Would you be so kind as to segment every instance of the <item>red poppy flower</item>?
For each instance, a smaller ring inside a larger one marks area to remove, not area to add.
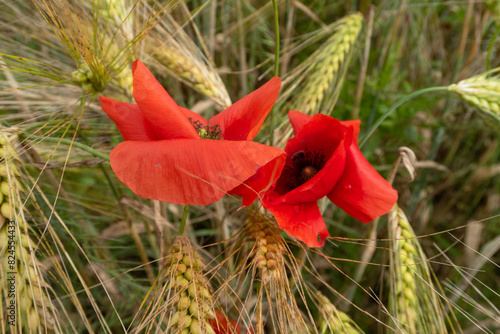
[[[358,138],[360,121],[347,121],[341,122],[329,116],[318,114],[311,117],[296,111],[289,111],[289,117],[296,135],[288,141],[286,147],[287,159],[282,174],[275,184],[267,191],[263,199],[263,204],[276,218],[279,226],[295,237],[311,247],[322,246],[329,234],[316,202],[326,195],[331,201],[350,215],[364,223],[370,222],[375,218],[388,212],[397,200],[397,193],[387,181],[380,176],[361,153],[358,146]]]
[[[213,117],[208,121],[199,115],[187,109],[179,107],[154,77],[144,64],[137,60],[132,64],[133,80],[133,93],[136,104],[121,102],[105,97],[100,97],[101,107],[114,122],[125,140],[112,150],[110,157],[112,168],[120,180],[139,196],[179,204],[193,204],[204,205],[217,201],[227,193],[243,196],[243,205],[249,205],[257,198],[258,194],[269,187],[279,176],[285,162],[285,153],[281,150],[251,141],[256,135],[278,96],[281,82],[276,76],[260,88]]]
[[[248,334],[252,334],[255,332],[251,329],[246,332],[242,330],[242,326],[234,320],[226,317],[221,311],[215,310],[216,319],[209,319],[209,323],[214,330],[216,334],[242,334],[246,333]]]

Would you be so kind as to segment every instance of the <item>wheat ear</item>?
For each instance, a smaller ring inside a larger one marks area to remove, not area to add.
[[[202,272],[204,265],[199,255],[193,248],[188,238],[183,236],[179,236],[175,238],[172,247],[171,252],[167,258],[167,277],[171,277],[166,292],[166,303],[171,315],[167,317],[167,329],[172,332],[201,333],[205,333],[210,334],[215,332],[208,320],[215,318],[215,314],[212,295],[207,281]]]
[[[361,30],[363,23],[363,16],[359,13],[355,13],[345,17],[338,21],[334,31],[330,38],[312,55],[302,64],[298,67],[297,72],[301,76],[290,78],[291,82],[290,87],[283,95],[285,96],[298,91],[295,99],[290,102],[287,110],[299,110],[304,113],[311,114],[319,112],[327,113],[331,111],[336,101],[342,81],[351,58],[353,47]]]
[[[264,324],[269,321],[278,333],[305,333],[308,329],[306,320],[299,309],[295,297],[294,288],[300,291],[299,295],[304,294],[300,272],[293,256],[289,250],[274,219],[256,212],[249,212],[248,218],[244,225],[243,242],[250,242],[251,246],[245,258],[252,273],[252,282],[260,282],[257,286],[257,304],[255,309],[256,317],[256,334],[265,333]],[[264,308],[269,308],[268,312],[264,312]]]
[[[479,114],[495,127],[500,128],[500,67],[481,74],[461,81],[448,87],[449,90],[459,95],[461,98],[479,109],[480,113]]]
[[[46,292],[48,287],[40,270],[41,264],[32,253],[33,248],[36,244],[29,235],[29,227],[24,218],[24,213],[18,208],[22,205],[19,196],[20,189],[19,174],[16,164],[17,155],[11,143],[17,141],[15,133],[0,128],[0,257],[2,261],[0,268],[1,283],[7,284],[1,287],[0,295],[7,312],[1,316],[7,318],[6,322],[15,328],[28,332],[37,332],[41,330],[54,330],[55,318],[55,311]]]
[[[389,236],[391,240],[390,303],[389,307],[395,326],[404,333],[414,334],[419,333],[447,333],[440,296],[432,279],[432,270],[429,266],[427,258],[421,247],[409,222],[403,211],[396,204],[389,214]]]
[[[319,332],[322,334],[331,334],[335,333],[342,334],[364,334],[360,327],[345,313],[339,310],[333,305],[329,299],[318,291],[315,296],[318,298],[319,306],[321,317],[318,322],[319,326]]]

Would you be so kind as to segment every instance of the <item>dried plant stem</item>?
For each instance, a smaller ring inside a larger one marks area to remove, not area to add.
[[[354,297],[356,291],[359,284],[358,282],[362,279],[364,273],[375,252],[377,244],[377,236],[379,217],[378,217],[371,223],[366,235],[366,240],[367,240],[360,258],[360,262],[356,269],[353,279],[353,283],[352,283],[344,294],[346,298],[343,303],[343,310],[345,311],[349,310],[352,305],[352,301]]]
[[[186,205],[185,207],[184,205],[183,213],[180,226],[179,229],[179,236],[182,236],[184,232],[186,224],[187,219],[188,217],[190,205]]]

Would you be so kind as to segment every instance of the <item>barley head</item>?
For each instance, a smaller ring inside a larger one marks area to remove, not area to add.
[[[277,281],[285,279],[286,275],[284,262],[285,260],[283,255],[285,251],[285,246],[282,238],[279,229],[264,217],[254,213],[249,218],[245,226],[246,232],[248,237],[247,241],[254,242],[250,254],[252,264],[260,273],[262,281],[265,284],[272,280]]]
[[[255,309],[256,319],[256,334],[264,333],[264,323],[269,322],[281,333],[300,333],[308,331],[306,320],[297,305],[294,293],[294,288],[300,290],[302,295],[301,277],[294,258],[287,246],[275,221],[270,217],[254,212],[249,212],[242,235],[243,242],[249,242],[251,245],[244,260],[249,264],[249,270],[252,274],[252,282],[260,282],[256,284],[257,292],[257,304]]]

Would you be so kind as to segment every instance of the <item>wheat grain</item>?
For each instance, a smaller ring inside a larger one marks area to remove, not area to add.
[[[492,70],[470,78],[461,81],[448,87],[449,90],[459,95],[463,99],[480,110],[480,115],[495,126],[500,127],[500,67]]]
[[[156,31],[151,33],[145,41],[145,48],[147,53],[152,55],[159,64],[171,74],[194,89],[218,103],[221,107],[226,108],[231,105],[231,101],[226,89],[219,75],[212,64],[187,34],[178,24],[173,17],[169,16],[157,27]]]
[[[318,300],[321,317],[318,322],[319,326],[319,332],[322,334],[332,333],[341,334],[362,334],[364,333],[354,321],[345,313],[340,311],[331,303],[329,299],[318,291],[316,292],[316,296]]]
[[[281,230],[277,226],[275,220],[267,216],[254,212],[249,212],[248,218],[245,224],[242,242],[252,242],[245,258],[250,264],[249,270],[253,273],[251,282],[260,282],[257,288],[256,323],[256,334],[265,333],[264,326],[266,322],[271,323],[279,333],[304,333],[309,330],[306,321],[298,307],[294,292],[294,288],[301,291],[300,295],[304,294],[302,290],[300,273],[296,266],[295,259],[289,250],[281,234]],[[270,308],[264,313],[264,308]]]
[[[36,244],[29,235],[29,227],[24,219],[24,215],[19,209],[21,201],[19,197],[20,187],[18,179],[19,173],[15,164],[17,155],[11,143],[17,140],[15,132],[0,129],[0,213],[0,257],[3,261],[0,265],[0,275],[3,283],[8,282],[15,282],[15,291],[4,286],[0,291],[0,295],[8,307],[15,302],[17,318],[12,320],[11,325],[25,331],[36,332],[42,328],[46,330],[53,330],[55,322],[55,311],[46,293],[48,287],[40,271],[41,264],[36,257],[32,255],[32,249]]]
[[[296,98],[289,103],[287,110],[299,110],[304,113],[310,114],[320,112],[329,113],[335,104],[344,75],[350,61],[354,44],[361,30],[363,22],[363,16],[358,13],[354,13],[345,17],[338,21],[334,31],[330,38],[305,62],[298,67],[295,74],[285,80],[285,83],[291,82],[291,87],[285,90],[282,97],[293,96],[294,91]]]
[[[403,211],[396,205],[389,214],[389,236],[391,240],[391,273],[390,296],[390,309],[395,326],[404,333],[414,334],[419,333],[447,333],[440,297],[436,290],[437,286],[433,283],[431,271],[426,257]]]
[[[147,313],[142,322],[134,328],[134,332],[155,332],[159,325],[156,321],[164,323],[166,327],[166,333],[216,333],[209,321],[215,318],[215,311],[213,297],[206,278],[203,274],[204,264],[200,256],[193,248],[188,238],[179,236],[174,239],[170,254],[166,257],[164,270],[160,277],[161,291],[155,298],[154,305]]]
[[[255,268],[259,270],[263,283],[267,283],[271,280],[277,281],[282,280],[287,276],[284,270],[284,259],[283,255],[285,251],[285,247],[278,229],[260,216],[256,214],[252,214],[247,221],[245,227],[248,237],[247,241],[253,241],[254,244],[250,253],[250,257]]]

